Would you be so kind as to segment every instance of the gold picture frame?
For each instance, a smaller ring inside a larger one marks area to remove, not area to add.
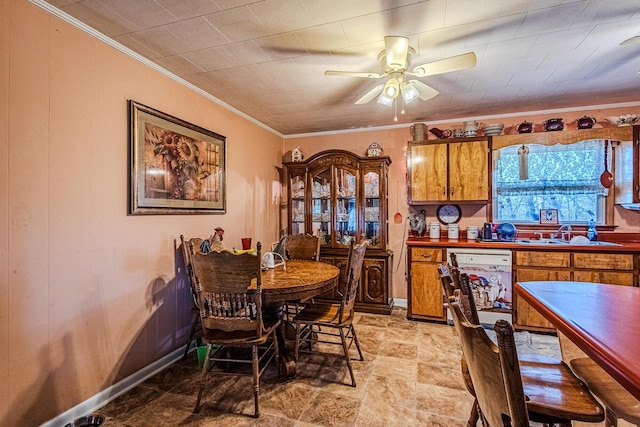
[[[130,190],[129,195],[129,215],[185,214],[226,214],[226,137],[129,99],[128,103],[129,113],[130,164],[129,171]]]

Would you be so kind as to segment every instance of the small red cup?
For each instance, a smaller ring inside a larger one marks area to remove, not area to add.
[[[251,243],[252,239],[250,238],[241,238],[242,244],[242,248],[243,250],[247,250],[251,248]]]

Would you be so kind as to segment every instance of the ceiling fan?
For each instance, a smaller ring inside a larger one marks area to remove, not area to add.
[[[437,96],[439,92],[435,89],[416,79],[408,79],[407,76],[418,77],[418,78],[470,68],[476,65],[476,54],[471,52],[415,66],[412,71],[408,71],[411,58],[416,52],[409,44],[409,38],[401,36],[385,36],[385,49],[379,53],[378,58],[382,69],[382,73],[370,72],[356,72],[327,70],[324,75],[331,76],[341,76],[376,79],[387,77],[386,82],[376,86],[355,102],[355,104],[366,104],[378,96],[378,103],[389,106],[395,105],[396,99],[400,96],[405,105],[419,98],[425,101]]]

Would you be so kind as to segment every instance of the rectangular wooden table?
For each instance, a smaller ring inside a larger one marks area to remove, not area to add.
[[[636,287],[593,283],[561,281],[516,282],[515,292],[555,326],[608,373],[637,398],[640,399],[640,288]]]

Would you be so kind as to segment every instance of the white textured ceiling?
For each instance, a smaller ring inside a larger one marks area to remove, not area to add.
[[[420,79],[441,93],[427,102],[419,100],[407,105],[397,124],[499,115],[521,112],[640,101],[640,42],[620,46],[621,42],[640,33],[640,0],[428,0],[62,0],[48,0],[50,4],[283,135],[287,135],[395,124],[393,110],[374,101],[362,106],[353,103],[381,81],[324,75],[325,69],[380,72],[377,55],[384,47],[384,35],[407,35],[416,52],[411,64],[415,65],[471,51],[479,57],[475,68]]]

